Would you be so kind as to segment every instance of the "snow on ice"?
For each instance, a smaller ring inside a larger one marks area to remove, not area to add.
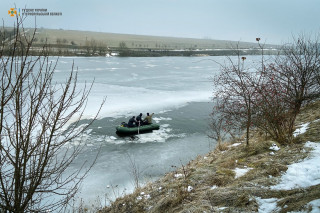
[[[161,121],[170,121],[173,119],[171,118],[158,117],[154,117],[153,120],[157,123],[159,123]]]

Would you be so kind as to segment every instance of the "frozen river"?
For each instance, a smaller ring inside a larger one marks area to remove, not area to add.
[[[95,58],[73,57],[64,57],[59,59],[59,63],[56,69],[55,80],[63,82],[71,68],[73,61],[78,70],[78,81],[80,89],[87,82],[95,81],[84,116],[89,119],[95,114],[104,96],[108,96],[106,102],[102,109],[98,119],[77,142],[85,143],[85,149],[76,162],[72,166],[71,171],[79,168],[83,159],[93,160],[100,148],[100,153],[96,163],[89,173],[83,183],[78,197],[83,199],[86,206],[94,202],[99,198],[103,201],[107,193],[110,199],[115,194],[111,192],[111,188],[117,186],[117,191],[121,194],[124,190],[129,193],[134,189],[133,178],[130,174],[132,167],[130,160],[132,160],[141,173],[140,177],[142,182],[156,179],[176,166],[180,167],[181,163],[185,163],[199,155],[206,153],[214,148],[215,142],[207,138],[209,117],[212,107],[211,98],[214,88],[210,79],[219,70],[219,66],[211,60],[223,62],[224,57],[179,57],[137,58],[121,58],[117,57],[109,58],[99,57]],[[128,137],[121,137],[116,134],[115,127],[123,121],[127,122],[131,116],[141,113],[145,116],[147,112],[154,113],[153,121],[160,124],[160,130],[138,135],[135,139]]]

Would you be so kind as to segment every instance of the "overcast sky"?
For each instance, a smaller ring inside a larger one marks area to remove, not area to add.
[[[118,33],[150,35],[182,37],[199,38],[207,38],[223,40],[246,41],[254,42],[256,37],[261,37],[264,42],[279,44],[286,42],[293,34],[304,33],[313,33],[320,32],[320,0],[111,0],[53,0],[49,1],[41,0],[1,0],[1,6],[0,15],[6,26],[12,26],[14,18],[8,15],[8,11],[11,7],[37,9],[46,9],[51,12],[62,12],[62,16],[45,16],[37,17],[37,27],[58,29],[81,30]],[[34,27],[34,17],[29,16],[25,22],[28,27]]]

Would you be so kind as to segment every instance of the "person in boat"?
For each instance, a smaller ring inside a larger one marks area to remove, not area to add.
[[[133,116],[133,117],[129,119],[128,123],[128,127],[134,127],[137,125],[134,125],[138,123],[137,122],[135,118],[135,116]]]
[[[147,112],[147,116],[144,118],[143,123],[145,125],[152,124],[152,117],[154,114],[153,112],[151,115],[148,113]]]
[[[142,113],[141,113],[137,116],[136,121],[136,125],[139,126],[143,125],[142,117]]]

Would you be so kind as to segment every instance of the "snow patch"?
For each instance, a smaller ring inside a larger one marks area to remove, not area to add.
[[[175,178],[179,178],[183,177],[183,174],[175,174],[174,176]]]
[[[296,137],[301,134],[305,133],[307,130],[310,123],[309,121],[308,123],[302,124],[301,123],[300,128],[296,129],[293,133],[293,136]]]
[[[314,200],[308,203],[307,206],[312,206],[312,211],[309,213],[319,213],[320,211],[320,199],[316,199],[318,200]]]
[[[275,151],[281,150],[280,149],[277,145],[273,143],[269,149]]]
[[[148,194],[146,195],[144,195],[145,200],[146,199],[150,199],[152,197]]]
[[[192,186],[188,186],[187,191],[190,192],[194,189],[193,188]]]
[[[214,185],[209,189],[213,190],[219,187],[215,185]]]
[[[235,147],[241,145],[241,143],[235,143],[229,146],[227,147]]]
[[[315,185],[320,184],[320,143],[306,142],[305,147],[312,148],[314,149],[310,152],[310,156],[298,163],[293,164],[289,165],[287,170],[285,174],[281,178],[280,183],[276,185],[270,187],[271,189],[284,190],[288,190],[296,188],[302,188],[309,187]]]
[[[227,207],[220,207],[217,209],[222,210],[227,209]]]
[[[258,212],[261,213],[263,213],[276,212],[277,208],[277,200],[278,202],[277,198],[273,198],[263,199],[259,197],[257,197],[255,198],[259,206]]]
[[[236,173],[235,178],[238,178],[244,175],[253,168],[245,168],[243,169],[239,168],[235,168],[234,171]]]

